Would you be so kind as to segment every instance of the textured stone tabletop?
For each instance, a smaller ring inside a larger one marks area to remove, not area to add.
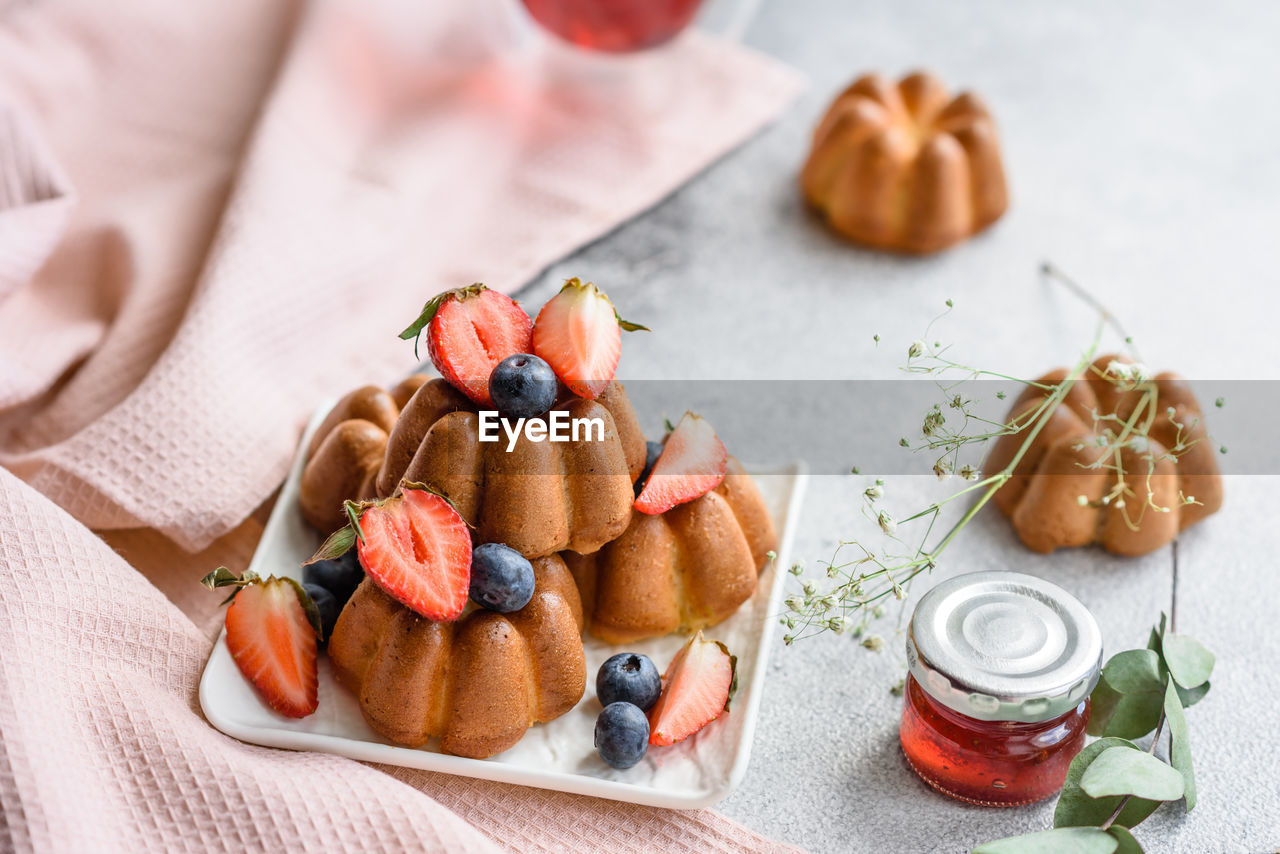
[[[1278,379],[1275,321],[1280,314],[1280,97],[1280,6],[1259,3],[1065,4],[771,0],[755,19],[744,40],[806,72],[811,89],[778,123],[654,209],[549,270],[520,296],[536,305],[568,274],[592,278],[607,289],[625,316],[653,326],[654,336],[629,336],[620,374],[628,379],[868,379],[895,377],[908,344],[951,297],[957,308],[936,330],[966,362],[1027,377],[1076,358],[1092,335],[1091,315],[1071,295],[1036,276],[1039,262],[1050,258],[1097,294],[1123,319],[1150,365],[1202,378]],[[890,616],[884,653],[868,653],[849,638],[824,637],[773,650],[749,773],[721,810],[761,832],[819,851],[966,851],[978,842],[1050,827],[1053,803],[1006,811],[970,807],[927,790],[903,762],[895,737],[901,701],[888,692],[906,668]],[[1224,511],[1181,537],[1178,625],[1218,654],[1212,693],[1188,714],[1201,796],[1192,814],[1168,805],[1136,830],[1147,851],[1270,852],[1280,848],[1280,753],[1272,740],[1280,725],[1280,568],[1270,546],[1280,478],[1240,475],[1227,478]],[[1013,199],[1011,210],[993,230],[951,252],[921,261],[855,250],[830,237],[800,204],[795,179],[813,126],[830,97],[863,70],[897,74],[918,67],[931,69],[955,86],[975,89],[988,101],[1000,127]],[[987,568],[1019,569],[1053,580],[1077,594],[1100,618],[1108,653],[1140,645],[1171,597],[1171,550],[1123,561],[1091,548],[1042,557],[1026,552],[995,511],[982,513],[914,596],[939,576]],[[803,511],[795,555],[814,566],[843,537],[871,535],[858,510],[865,476],[815,475]],[[889,477],[888,507],[910,512],[945,494],[930,477]],[[778,434],[777,459],[802,455]]]

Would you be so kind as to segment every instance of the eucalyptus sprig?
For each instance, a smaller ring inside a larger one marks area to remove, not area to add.
[[[1072,761],[1054,812],[1054,828],[986,843],[972,850],[975,854],[1142,854],[1143,848],[1130,831],[1166,802],[1182,800],[1188,813],[1196,806],[1197,794],[1185,710],[1207,695],[1215,657],[1196,640],[1174,632],[1174,610],[1167,622],[1163,613],[1145,648],[1120,652],[1110,658],[1093,693],[1088,733],[1102,737],[1085,747]],[[1168,763],[1154,755],[1164,730],[1168,729]],[[1155,731],[1149,746],[1143,749],[1132,740]],[[1176,580],[1176,541],[1174,551]]]
[[[924,413],[918,439],[900,438],[899,446],[934,455],[933,471],[941,480],[956,476],[966,483],[948,496],[902,518],[896,518],[883,506],[887,485],[879,478],[862,490],[863,515],[882,532],[885,548],[874,547],[861,539],[840,540],[830,559],[820,564],[824,578],[807,578],[804,563],[792,565],[790,572],[800,580],[800,589],[786,598],[787,612],[779,618],[788,630],[783,641],[787,644],[828,631],[852,634],[874,651],[884,646],[879,636],[866,636],[871,622],[883,615],[885,602],[905,599],[912,580],[934,568],[943,553],[1001,487],[1005,485],[1078,380],[1101,381],[1137,399],[1132,411],[1122,420],[1113,413],[1092,412],[1096,453],[1084,468],[1110,472],[1115,486],[1097,500],[1080,495],[1081,502],[1118,508],[1127,527],[1138,529],[1146,512],[1168,513],[1173,508],[1159,504],[1152,483],[1159,461],[1179,458],[1204,439],[1191,437],[1196,424],[1178,422],[1175,410],[1157,411],[1159,389],[1142,363],[1114,361],[1100,369],[1095,363],[1106,328],[1119,332],[1133,356],[1137,350],[1114,316],[1066,276],[1047,264],[1044,272],[1070,288],[1100,312],[1092,341],[1058,382],[1027,380],[1004,373],[971,367],[949,358],[950,347],[932,338],[933,326],[955,307],[949,298],[943,311],[929,323],[923,336],[908,345],[905,373],[932,376],[942,398]],[[981,416],[966,384],[979,379],[999,379],[1033,389],[1041,398],[1006,421],[997,421]],[[1022,439],[1019,447],[1000,471],[981,472],[981,457],[965,460],[962,451],[1011,434]],[[1156,454],[1148,436],[1162,418],[1173,422],[1176,441]],[[971,502],[946,532],[931,540],[940,517],[963,499]],[[924,530],[918,537],[908,538],[905,526],[914,523]],[[1194,496],[1178,495],[1182,505],[1197,503]],[[1126,466],[1124,451],[1138,464]]]

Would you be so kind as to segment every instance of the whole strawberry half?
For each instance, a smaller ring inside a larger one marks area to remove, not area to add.
[[[400,334],[401,339],[418,339],[425,329],[430,360],[445,379],[482,407],[492,408],[488,387],[489,377],[496,365],[508,356],[531,351],[532,320],[511,298],[477,283],[469,287],[447,291],[428,301],[417,319]]]
[[[462,614],[468,598],[472,552],[471,538],[465,522],[449,502],[426,489],[405,486],[400,494],[365,507],[359,515],[358,557],[366,572],[383,591],[415,612],[434,621],[453,621]]]
[[[306,593],[295,580],[271,576],[264,580],[248,572],[243,579],[237,579],[224,569],[211,574],[206,584],[211,587],[232,584],[240,588],[234,595],[225,617],[226,644],[238,668],[273,709],[283,715],[299,718],[312,714],[318,705],[317,642],[319,616]]]
[[[622,331],[647,330],[642,326],[622,320],[605,294],[592,283],[583,283],[578,277],[567,280],[558,294],[546,303],[539,313],[533,327],[532,352],[550,365],[559,378],[575,395],[594,400],[603,393],[613,378],[620,358]]]
[[[650,744],[658,746],[670,745],[686,739],[728,710],[731,698],[736,688],[736,659],[721,642],[705,640],[700,630],[674,657],[662,678],[663,687],[659,698],[648,714],[650,725]]]
[[[709,423],[700,416],[687,412],[668,436],[647,480],[634,503],[635,509],[646,514],[659,514],[677,505],[699,498],[718,486],[724,479],[727,468],[727,450]]]

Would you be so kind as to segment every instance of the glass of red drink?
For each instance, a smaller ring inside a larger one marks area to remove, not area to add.
[[[617,53],[641,50],[662,44],[672,39],[690,24],[704,0],[520,0],[532,17],[545,29],[571,44],[591,50]]]

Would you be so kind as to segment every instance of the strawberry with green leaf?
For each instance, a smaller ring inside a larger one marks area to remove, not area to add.
[[[317,640],[321,632],[319,612],[304,589],[293,579],[272,576],[263,579],[248,570],[239,579],[223,566],[203,578],[202,583],[211,589],[227,586],[234,587],[225,621],[227,647],[239,669],[273,710],[288,717],[301,718],[314,713],[318,704]]]
[[[621,355],[621,331],[648,331],[646,327],[622,320],[606,295],[592,283],[583,283],[578,277],[567,280],[559,293],[545,304],[534,322],[531,351],[550,365],[559,378],[575,395],[593,400],[603,393],[613,378]]]
[[[704,418],[687,411],[667,437],[648,477],[634,503],[635,510],[651,515],[662,513],[677,505],[697,499],[719,486],[727,473],[727,451],[710,424]]]
[[[700,630],[674,657],[662,678],[662,690],[658,700],[648,712],[651,745],[662,746],[678,743],[691,736],[729,710],[729,705],[737,686],[736,666],[737,660],[722,642],[706,640]]]
[[[453,621],[463,613],[469,594],[472,553],[471,537],[466,523],[448,500],[421,484],[407,483],[392,497],[376,501],[345,503],[350,524],[331,535],[309,562],[337,558],[355,545],[364,571],[384,592],[418,614],[434,621]]]
[[[497,364],[512,355],[530,352],[532,321],[513,299],[479,284],[474,284],[468,287],[446,291],[429,300],[416,320],[400,334],[400,338],[415,341],[415,356],[419,337],[426,332],[430,360],[445,379],[482,407],[493,408],[488,389],[490,375]]]

